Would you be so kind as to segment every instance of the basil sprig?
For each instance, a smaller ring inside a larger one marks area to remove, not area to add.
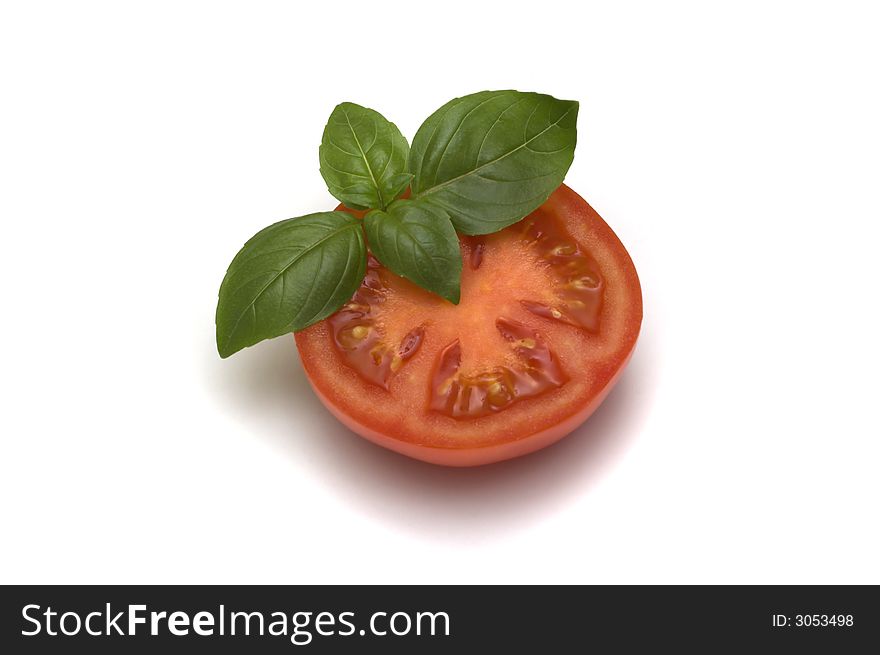
[[[524,218],[542,204],[562,182],[572,162],[576,141],[577,102],[560,100],[547,95],[509,91],[485,91],[452,100],[433,113],[416,132],[411,149],[397,127],[376,111],[351,103],[341,103],[332,112],[319,147],[320,171],[331,194],[352,209],[368,210],[363,221],[345,212],[322,212],[279,222],[254,235],[235,256],[221,285],[216,315],[217,347],[222,358],[260,341],[305,328],[335,313],[354,293],[365,275],[367,248],[387,269],[456,304],[459,300],[462,262],[457,232],[473,235],[494,233]],[[399,199],[409,185],[410,199]]]

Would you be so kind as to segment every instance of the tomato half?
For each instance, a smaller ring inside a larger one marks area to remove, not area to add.
[[[610,391],[633,352],[643,315],[639,279],[629,255],[613,231],[584,200],[564,184],[542,206],[519,223],[487,237],[461,237],[463,264],[460,304],[456,306],[387,271],[371,257],[364,282],[348,304],[331,317],[295,334],[304,369],[319,398],[343,424],[367,439],[408,456],[433,463],[456,466],[480,465],[527,454],[557,441],[583,423]]]

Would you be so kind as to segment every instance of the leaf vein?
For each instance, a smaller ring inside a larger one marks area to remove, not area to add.
[[[441,189],[446,188],[458,181],[464,178],[490,166],[510,156],[541,136],[556,125],[572,111],[572,107],[562,114],[559,119],[552,123],[522,144],[502,155],[456,177],[427,189],[421,191],[416,195],[415,199],[424,197],[434,193]]]
[[[334,230],[314,243],[311,247],[305,249],[299,253],[264,285],[239,315],[232,327],[228,332],[228,340],[236,332],[242,319],[249,309],[254,308],[257,301],[276,280],[299,261],[306,254],[323,243],[346,230],[359,227],[356,223],[346,223],[346,224]]]

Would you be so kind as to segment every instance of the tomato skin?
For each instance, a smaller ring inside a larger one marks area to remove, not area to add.
[[[364,381],[338,356],[326,320],[295,334],[303,366],[316,395],[334,416],[355,433],[379,445],[415,459],[446,466],[476,466],[521,456],[552,444],[580,426],[602,402],[621,375],[634,350],[642,319],[642,301],[638,277],[626,250],[608,226],[587,203],[563,184],[539,210],[561,215],[574,229],[576,240],[598,255],[611,283],[605,294],[610,298],[597,334],[584,336],[585,331],[539,315],[526,318],[563,351],[567,342],[577,342],[578,348],[571,344],[561,360],[576,372],[588,364],[589,384],[577,381],[537,397],[519,401],[519,406],[500,411],[497,415],[459,421],[430,411],[427,388],[423,404],[411,388],[403,387],[410,397],[401,397],[401,387],[382,388]],[[586,343],[602,353],[598,361],[576,359]],[[405,365],[426,368],[429,357],[436,357],[437,343],[423,355],[423,362]],[[485,304],[497,300],[489,295]]]
[[[528,454],[544,448],[558,441],[583,424],[602,402],[617,382],[632,354],[632,349],[623,364],[605,385],[604,389],[579,411],[555,425],[523,438],[491,446],[455,449],[430,447],[401,440],[376,430],[359,422],[339,409],[320,389],[309,376],[313,390],[326,408],[342,423],[352,431],[378,445],[412,458],[434,464],[453,467],[471,467],[494,463]],[[308,377],[309,366],[304,366]]]

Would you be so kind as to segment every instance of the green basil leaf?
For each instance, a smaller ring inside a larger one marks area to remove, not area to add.
[[[331,194],[349,207],[356,209],[385,208],[406,189],[412,176],[406,170],[409,145],[397,127],[375,111],[346,101],[335,108],[325,128],[319,152],[320,170]]]
[[[462,262],[459,241],[454,228],[447,214],[436,206],[409,200],[399,200],[391,205],[387,211],[374,210],[365,216],[364,225],[371,251],[381,263],[393,272],[438,295],[457,305],[460,299],[460,281]]]
[[[415,175],[411,186],[413,198],[427,200],[445,209],[458,231],[468,234],[485,234],[495,232],[520,220],[540,206],[562,182],[572,162],[576,143],[577,102],[560,100],[547,95],[509,91],[485,91],[452,100],[429,117],[417,131],[409,157],[409,170]]]
[[[352,296],[364,278],[366,265],[366,248],[360,220],[344,212],[321,212],[279,222],[259,232],[246,243],[233,260],[220,287],[216,318],[216,338],[219,355],[224,358],[258,342],[304,328],[332,314]]]

